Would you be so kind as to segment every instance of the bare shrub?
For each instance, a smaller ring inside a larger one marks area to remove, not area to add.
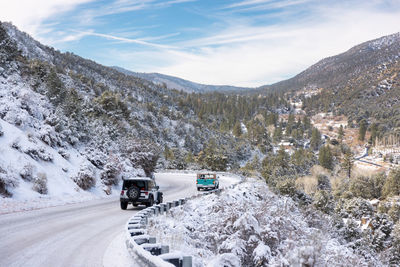
[[[72,179],[78,186],[84,190],[87,190],[93,187],[96,183],[95,174],[93,168],[89,166],[83,166],[80,170],[75,177],[72,178]]]
[[[47,175],[44,173],[39,173],[38,172],[37,177],[34,178],[33,183],[32,189],[37,192],[41,194],[46,194],[48,193],[47,182]]]
[[[315,165],[310,169],[312,176],[318,177],[316,176],[320,175],[324,175],[329,177],[330,175],[329,171],[323,167],[319,165]]]
[[[296,187],[302,190],[307,194],[310,195],[314,195],[318,188],[317,186],[318,184],[317,178],[313,176],[302,176],[304,177],[299,177],[296,181]]]

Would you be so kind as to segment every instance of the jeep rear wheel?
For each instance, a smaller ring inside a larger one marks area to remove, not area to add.
[[[161,195],[159,195],[158,199],[157,204],[161,204],[163,201],[163,196]]]
[[[128,203],[126,202],[120,202],[120,205],[122,210],[126,210],[128,205]]]
[[[149,200],[146,204],[147,207],[149,207],[153,206],[154,202],[153,196],[151,196],[150,195]]]

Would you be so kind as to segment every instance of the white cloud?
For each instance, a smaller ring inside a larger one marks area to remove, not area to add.
[[[93,1],[95,0],[21,0],[15,1],[1,0],[0,16],[0,20],[5,21],[10,21],[20,29],[27,32],[35,37],[41,32],[44,31],[42,23],[47,19],[59,14],[72,10],[81,4]]]
[[[175,46],[183,46],[182,53],[169,50],[162,52],[163,60],[170,62],[164,66],[153,70],[159,72],[176,76],[198,82],[212,84],[230,84],[244,86],[258,86],[279,81],[295,75],[324,57],[336,55],[362,42],[400,31],[400,12],[392,12],[378,11],[374,9],[358,10],[324,8],[319,10],[318,16],[302,23],[294,22],[279,26],[256,27],[249,25],[245,25],[238,28],[230,28],[207,37],[194,40]],[[147,52],[154,55],[160,52]]]

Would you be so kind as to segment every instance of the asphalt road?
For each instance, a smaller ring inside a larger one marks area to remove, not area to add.
[[[119,206],[119,199],[108,199],[106,200],[98,200],[75,204],[42,209],[38,210],[0,215],[0,266],[55,266],[118,266],[127,264],[121,257],[124,244],[119,248],[109,244],[124,243],[119,239],[122,235],[124,225],[129,218],[142,208],[128,206],[128,210],[122,211]],[[193,174],[162,173],[156,175],[156,180],[164,194],[164,202],[196,194],[195,179]],[[235,182],[236,178],[222,177],[220,183],[222,187]]]

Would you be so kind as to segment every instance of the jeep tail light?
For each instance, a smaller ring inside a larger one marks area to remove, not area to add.
[[[121,191],[121,196],[125,195],[124,194],[124,190]]]
[[[148,192],[144,192],[145,195],[148,195]]]
[[[145,190],[145,188],[141,188],[140,190]]]

